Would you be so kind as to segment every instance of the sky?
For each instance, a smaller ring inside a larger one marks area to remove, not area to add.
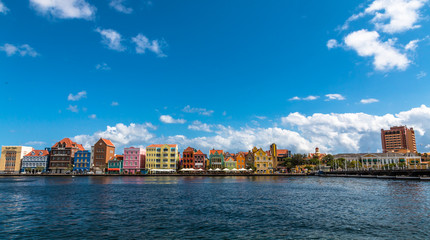
[[[297,153],[313,152],[315,147],[329,153],[381,152],[380,130],[397,124],[415,128],[418,151],[430,152],[430,22],[429,14],[430,0],[352,0],[348,1],[294,0],[288,1],[266,0],[220,0],[216,1],[198,0],[179,1],[153,0],[0,0],[0,145],[25,145],[40,149],[51,146],[66,136],[89,148],[101,137],[111,139],[120,153],[124,147],[164,143],[177,143],[181,151],[189,146],[208,152],[212,148],[233,152],[249,150],[254,146],[268,150],[271,142]]]

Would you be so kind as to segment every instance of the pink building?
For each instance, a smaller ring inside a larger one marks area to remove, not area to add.
[[[142,148],[141,148],[129,147],[131,148],[126,148],[124,149],[123,168],[123,172],[125,173],[129,173],[134,174],[137,172],[143,171],[145,167],[146,150]]]

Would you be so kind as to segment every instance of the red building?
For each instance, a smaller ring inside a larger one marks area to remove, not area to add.
[[[194,153],[194,168],[197,169],[205,169],[205,165],[206,153],[205,155],[202,151],[198,150],[198,151]]]
[[[74,157],[76,152],[85,150],[82,145],[78,144],[74,142],[68,138],[64,138],[51,147],[50,157],[49,170],[53,173],[64,173],[73,169]]]
[[[182,168],[194,168],[194,157],[195,149],[190,147],[189,147],[183,151],[182,156],[182,160],[181,158],[182,164]]]

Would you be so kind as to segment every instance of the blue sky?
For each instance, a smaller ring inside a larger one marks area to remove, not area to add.
[[[429,0],[321,1],[317,0],[277,1],[241,1],[85,0],[53,0],[0,0],[0,145],[26,144],[38,148],[51,145],[64,137],[70,137],[88,147],[100,137],[111,138],[119,149],[129,146],[145,146],[152,143],[178,143],[182,150],[189,145],[206,151],[214,147],[231,151],[246,150],[253,146],[267,148],[272,142],[296,152],[307,152],[318,146],[324,151],[335,152],[381,151],[379,131],[391,125],[405,124],[418,130],[417,143],[420,151],[427,151],[430,139],[427,134],[430,130],[429,85],[430,47]]]

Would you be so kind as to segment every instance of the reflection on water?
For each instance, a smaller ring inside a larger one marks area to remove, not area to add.
[[[156,238],[169,239],[173,238],[272,239],[320,238],[327,239],[389,239],[395,238],[406,239],[428,239],[430,183],[425,182],[367,179],[301,177],[257,177],[253,176],[227,177],[204,177],[200,176],[180,177],[101,177],[0,177],[0,229],[7,234],[7,238],[18,239],[28,238],[115,239]]]

